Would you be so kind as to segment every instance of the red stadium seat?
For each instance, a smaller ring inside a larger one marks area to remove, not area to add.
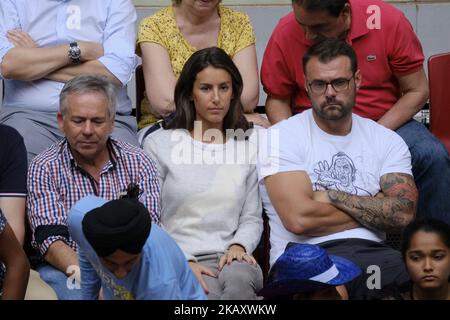
[[[450,52],[448,53],[437,54],[432,56],[428,59],[428,71],[430,95],[430,128],[432,133],[441,140],[450,153],[450,102],[449,98],[450,88]]]

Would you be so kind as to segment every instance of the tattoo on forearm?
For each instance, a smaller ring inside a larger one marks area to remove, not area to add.
[[[413,179],[410,175],[396,173],[386,175],[381,178],[380,184],[384,197],[365,197],[352,195],[347,193],[334,190],[328,190],[328,196],[333,205],[347,213],[367,228],[389,232],[396,232],[402,229],[410,220],[413,216],[415,212],[417,200],[417,191]]]

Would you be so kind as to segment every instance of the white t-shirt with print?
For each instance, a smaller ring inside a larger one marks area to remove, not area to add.
[[[411,158],[407,145],[397,133],[380,125],[373,121],[353,114],[351,132],[345,136],[330,135],[317,126],[311,109],[276,124],[267,131],[267,141],[260,146],[259,169],[260,189],[264,207],[269,217],[271,231],[270,236],[271,245],[270,260],[271,266],[283,252],[288,242],[310,243],[315,244],[331,240],[347,238],[359,238],[376,241],[382,241],[385,236],[383,232],[375,232],[364,227],[352,229],[324,236],[316,237],[297,235],[286,230],[270,201],[264,183],[264,178],[277,173],[292,171],[306,171],[311,179],[313,191],[332,189],[360,196],[375,196],[380,190],[379,178],[388,173],[403,173],[411,175]]]

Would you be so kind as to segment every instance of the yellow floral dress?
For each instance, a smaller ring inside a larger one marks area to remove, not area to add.
[[[139,27],[137,43],[137,54],[141,56],[139,47],[139,43],[146,42],[151,42],[156,43],[164,47],[168,52],[174,74],[178,78],[185,63],[188,59],[197,49],[193,47],[186,41],[176,23],[172,6],[169,6],[148,17],[144,18],[140,23]],[[239,51],[255,43],[256,39],[250,19],[247,14],[232,9],[219,5],[220,29],[218,37],[217,46],[222,49],[232,58]],[[137,127],[141,128],[158,120],[151,114],[148,100],[145,96],[141,104],[141,118]]]

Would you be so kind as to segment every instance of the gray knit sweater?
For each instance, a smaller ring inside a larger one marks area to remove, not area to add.
[[[183,250],[187,259],[196,261],[195,256],[207,254],[222,253],[232,244],[241,244],[250,255],[258,244],[262,231],[261,202],[257,184],[256,159],[256,145],[251,139],[245,140],[229,139],[225,144],[208,144],[192,139],[186,130],[166,130],[160,129],[147,137],[144,144],[144,149],[156,162],[161,185],[161,199],[162,203],[161,220],[163,226]]]

